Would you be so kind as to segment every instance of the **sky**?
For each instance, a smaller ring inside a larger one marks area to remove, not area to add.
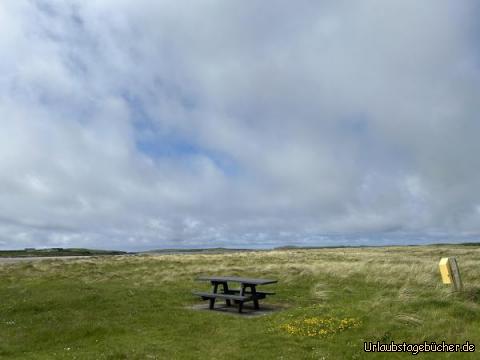
[[[271,247],[285,245],[372,245],[478,241],[480,232],[480,2],[473,0],[360,0],[236,1],[214,0],[177,1],[169,0],[1,0],[0,5],[0,249],[32,247],[81,247],[131,250],[182,247]]]

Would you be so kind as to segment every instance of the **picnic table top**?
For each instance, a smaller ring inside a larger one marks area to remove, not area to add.
[[[265,279],[244,278],[240,277],[230,276],[202,276],[197,278],[197,280],[202,281],[226,282],[236,282],[246,284],[257,285],[261,285],[277,283],[278,282],[277,280]]]

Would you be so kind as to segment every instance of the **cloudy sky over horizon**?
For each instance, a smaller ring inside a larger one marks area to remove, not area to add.
[[[86,247],[128,249],[211,246],[252,247],[291,244],[360,244],[406,243],[476,239],[480,231],[480,187],[480,3],[476,1],[414,0],[309,1],[250,1],[4,0],[0,2],[0,248],[47,247]]]

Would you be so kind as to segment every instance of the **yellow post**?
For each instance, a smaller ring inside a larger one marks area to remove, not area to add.
[[[442,258],[439,263],[440,273],[441,273],[442,281],[445,284],[450,284],[452,283],[452,279],[451,272],[449,264],[449,258]]]
[[[452,284],[456,291],[462,290],[463,286],[458,266],[457,262],[455,257],[448,258],[442,258],[439,263],[440,272],[441,274],[442,280],[444,284]]]

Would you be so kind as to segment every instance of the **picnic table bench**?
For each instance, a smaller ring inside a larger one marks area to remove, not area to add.
[[[231,306],[232,301],[236,304],[238,304],[238,312],[241,314],[244,302],[253,301],[255,310],[259,310],[259,300],[266,298],[267,295],[274,295],[274,292],[261,291],[257,291],[256,288],[259,285],[263,285],[277,283],[277,280],[244,278],[240,277],[226,276],[203,276],[196,279],[198,281],[210,281],[212,288],[212,292],[204,292],[194,291],[193,294],[199,296],[204,300],[209,300],[209,308],[213,310],[216,299],[225,299],[227,306]],[[228,286],[228,282],[241,284],[239,289],[230,289]],[[222,287],[222,292],[217,292],[220,284]]]

